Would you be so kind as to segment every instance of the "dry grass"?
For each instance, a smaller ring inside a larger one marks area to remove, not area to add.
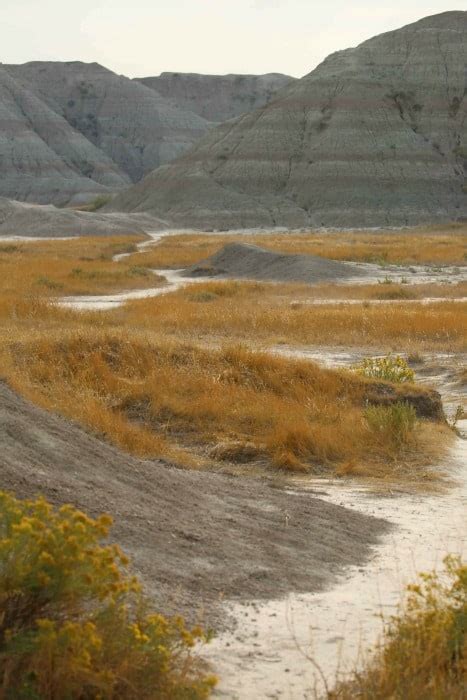
[[[416,264],[431,265],[467,265],[467,229],[464,225],[462,232],[439,233],[418,229],[398,234],[394,233],[339,233],[322,235],[312,234],[256,236],[254,242],[259,245],[277,251],[291,253],[310,254],[333,259],[386,264],[412,265]]]
[[[184,268],[214,254],[227,243],[234,242],[252,243],[278,252],[308,254],[340,260],[378,263],[383,265],[392,263],[403,265],[423,264],[428,265],[467,265],[467,231],[465,226],[440,231],[431,229],[414,229],[405,233],[372,232],[319,234],[311,232],[298,234],[212,235],[202,234],[176,235],[165,238],[157,245],[131,259],[133,263],[161,269],[176,268]]]
[[[376,430],[366,416],[366,404],[375,384],[349,373],[322,369],[313,363],[269,356],[238,347],[210,350],[177,343],[153,342],[149,337],[100,330],[91,325],[77,332],[50,331],[4,339],[0,356],[1,371],[12,386],[36,403],[74,419],[126,450],[144,457],[167,457],[189,466],[210,466],[226,460],[233,463],[247,461],[264,468],[271,466],[294,471],[311,470],[316,473],[364,474],[377,477],[431,478],[426,468],[427,454],[433,447],[433,433],[439,440],[446,429],[442,425],[419,423],[402,446],[394,440],[391,427]],[[402,401],[405,388],[399,388]]]
[[[423,307],[410,304],[367,308],[366,302],[352,307],[334,305],[323,307],[306,305],[309,286],[227,282],[202,283],[165,296],[131,303],[106,313],[78,313],[48,305],[49,294],[99,291],[115,283],[115,277],[104,282],[73,271],[79,259],[83,270],[125,274],[135,262],[112,263],[113,254],[134,245],[134,238],[42,242],[16,245],[0,253],[3,275],[0,284],[0,372],[18,391],[40,405],[74,419],[124,449],[141,456],[161,456],[192,467],[243,462],[253,468],[277,467],[295,470],[311,469],[318,473],[394,475],[426,474],[416,466],[426,461],[441,427],[427,431],[422,423],[416,430],[425,437],[405,443],[402,457],[389,433],[376,435],[365,415],[361,381],[347,374],[327,372],[306,362],[252,353],[239,347],[206,348],[207,343],[243,342],[245,337],[252,346],[277,343],[345,345],[455,349],[465,347],[465,305],[444,303]],[[46,264],[49,277],[64,286],[60,292],[37,284],[38,270]],[[386,285],[372,285],[360,293],[370,296]],[[317,296],[333,294],[331,287],[315,288]],[[198,338],[205,349],[192,345]]]
[[[283,286],[254,283],[214,282],[189,287],[165,296],[132,302],[106,317],[125,326],[136,327],[182,338],[222,341],[247,338],[250,343],[286,343],[292,345],[324,345],[367,346],[402,351],[428,350],[461,351],[467,347],[467,303],[441,302],[423,305],[406,303],[384,306],[361,304],[351,306],[339,305],[314,306],[290,300],[298,298],[294,287],[291,296]]]
[[[29,295],[48,297],[69,294],[95,294],[137,288],[156,286],[164,281],[145,268],[126,261],[112,263],[112,256],[117,253],[134,250],[139,239],[131,236],[110,238],[88,238],[32,242],[0,242],[0,293],[3,299]]]

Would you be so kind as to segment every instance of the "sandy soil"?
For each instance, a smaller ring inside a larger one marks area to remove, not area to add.
[[[115,517],[114,537],[131,556],[150,593],[164,611],[180,610],[192,618],[205,608],[208,623],[218,626],[224,616],[217,604],[223,598],[228,600],[275,599],[291,591],[300,592],[320,590],[347,566],[363,563],[388,527],[384,520],[360,514],[320,499],[311,492],[288,492],[259,480],[180,470],[164,463],[135,460],[91,436],[77,426],[32,405],[0,383],[0,487],[25,497],[41,492],[54,503],[70,502],[92,514],[107,511]]]
[[[392,486],[383,494],[374,492],[363,483],[298,478],[302,489],[320,488],[322,498],[358,512],[385,518],[395,526],[384,537],[371,560],[363,566],[350,566],[335,585],[317,593],[292,594],[279,601],[254,601],[230,604],[227,611],[239,621],[236,632],[222,634],[206,651],[207,658],[215,667],[221,679],[215,696],[232,700],[256,700],[260,698],[315,700],[324,695],[325,684],[332,688],[336,676],[341,677],[364,662],[365,654],[375,643],[382,631],[382,618],[395,613],[406,585],[414,580],[419,572],[441,567],[443,558],[448,553],[467,554],[467,419],[457,423],[459,434],[450,452],[439,466],[441,472],[448,472],[453,483],[440,493],[406,493]],[[465,402],[465,386],[459,382],[458,368],[465,367],[466,357],[447,354],[426,355],[424,363],[418,366],[417,375],[421,381],[437,388],[442,394],[447,415],[452,419],[458,405]],[[280,353],[309,358],[331,367],[348,366],[372,352],[315,348],[288,351],[282,348]]]

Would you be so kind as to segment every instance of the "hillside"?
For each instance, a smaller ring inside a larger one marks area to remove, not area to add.
[[[53,110],[30,90],[14,79],[4,67],[0,66],[0,195],[12,198],[41,203],[52,201],[61,203],[97,195],[129,184],[129,180],[114,163],[78,132],[71,127],[67,121]]]
[[[161,95],[169,99],[180,109],[190,111],[212,122],[222,122],[258,108],[262,107],[270,101],[278,91],[296,79],[283,74],[247,75],[232,74],[228,75],[208,75],[189,73],[164,72],[159,76],[136,79],[141,83],[155,90]]]
[[[118,196],[113,208],[129,211],[151,211],[177,225],[204,228],[267,226],[390,226],[459,219],[467,216],[467,195],[464,183],[467,165],[467,135],[466,116],[467,12],[446,12],[371,39],[356,47],[332,54],[310,74],[286,87],[266,106],[218,127],[178,160],[155,171],[137,185]]]
[[[52,62],[37,62],[5,67],[12,77],[32,92],[53,111],[68,122],[71,128],[80,134],[109,158],[124,175],[125,180],[138,181],[144,174],[179,155],[207,131],[210,125],[195,114],[177,109],[165,98],[135,81],[118,75],[96,63],[88,64],[77,61],[68,63]]]

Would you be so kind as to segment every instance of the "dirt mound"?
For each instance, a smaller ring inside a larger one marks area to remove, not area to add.
[[[211,257],[190,267],[184,272],[184,276],[191,277],[207,276],[228,277],[287,282],[298,282],[311,283],[325,281],[333,281],[358,276],[364,276],[365,272],[356,265],[328,260],[317,256],[284,254],[273,252],[251,244],[237,243],[229,243]]]
[[[229,599],[277,598],[291,591],[312,591],[321,587],[346,566],[364,561],[378,538],[388,527],[386,522],[328,503],[308,493],[287,493],[256,479],[234,478],[216,474],[184,471],[158,461],[143,461],[132,458],[93,437],[72,423],[41,410],[19,397],[4,384],[0,382],[0,487],[26,497],[40,492],[55,503],[70,502],[92,514],[107,511],[115,517],[114,537],[131,556],[155,601],[167,611],[179,609],[192,617],[202,605],[206,607],[208,621],[216,623],[216,604],[222,595]]]

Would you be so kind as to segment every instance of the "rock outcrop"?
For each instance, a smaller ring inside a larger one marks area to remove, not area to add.
[[[143,214],[130,214],[91,212],[80,211],[70,208],[57,208],[52,205],[39,205],[5,199],[0,197],[0,242],[2,238],[21,237],[51,238],[58,237],[121,235],[129,235],[156,231],[165,227],[165,223],[151,216]]]
[[[188,93],[183,99],[183,91],[188,89],[186,81],[164,80],[160,83],[163,94],[139,81],[118,75],[96,63],[74,62],[32,62],[21,65],[0,65],[0,196],[37,203],[52,203],[60,205],[84,203],[100,195],[109,195],[139,181],[144,175],[180,156],[191,148],[215,123],[201,116],[203,102],[207,113],[216,109],[216,119],[232,115],[266,102],[276,87],[284,83],[285,76],[239,76],[232,82],[228,78],[224,87],[213,87],[213,76],[197,76],[193,88],[196,98],[193,103],[199,113],[190,110]]]
[[[332,54],[310,74],[286,87],[267,106],[220,125],[177,161],[159,169],[116,198],[113,207],[131,211],[153,211],[179,226],[218,228],[264,226],[332,226],[345,227],[402,225],[458,219],[467,216],[466,172],[467,168],[467,12],[446,12],[371,39],[356,47]]]
[[[222,122],[261,107],[271,101],[278,91],[296,80],[290,76],[274,73],[262,75],[243,75],[239,74],[219,75],[208,75],[189,73],[164,72],[159,76],[135,79],[153,89],[166,98],[179,108],[194,113],[211,122]]]
[[[155,91],[124,76],[120,76],[96,63],[87,64],[77,61],[68,63],[54,62],[36,62],[6,67],[11,76],[21,83],[80,134],[114,163],[127,181],[137,182],[141,177],[160,165],[169,162],[192,146],[212,126],[196,114],[178,108]]]
[[[14,79],[4,68],[0,65],[0,195],[7,197],[40,203],[53,201],[60,203],[89,198],[129,184],[129,180],[114,163],[78,132],[71,127],[66,120],[51,109],[30,90]]]

